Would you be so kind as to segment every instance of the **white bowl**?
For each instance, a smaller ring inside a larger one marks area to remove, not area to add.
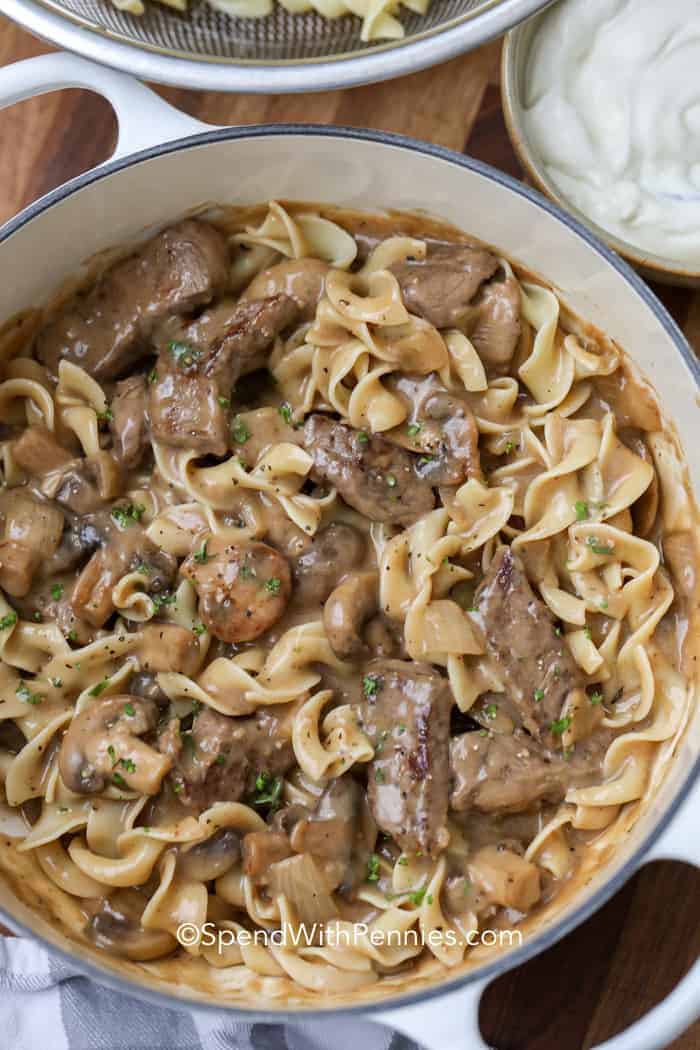
[[[696,489],[700,483],[700,442],[696,441],[700,368],[677,326],[638,276],[586,230],[540,195],[499,172],[444,149],[389,135],[347,129],[291,126],[207,130],[179,114],[137,82],[72,56],[52,55],[0,70],[0,105],[63,85],[85,85],[113,100],[120,122],[119,158],[49,193],[0,230],[0,319],[40,302],[90,255],[107,246],[141,237],[204,201],[250,203],[274,197],[338,203],[364,209],[426,210],[489,242],[551,283],[569,307],[621,343],[655,386],[679,433]],[[353,1005],[332,1013],[368,1018],[394,1026],[435,1050],[484,1047],[478,1031],[478,1002],[490,979],[550,946],[600,907],[643,863],[665,856],[700,864],[696,819],[700,800],[700,713],[695,706],[667,777],[645,806],[632,832],[610,860],[556,917],[515,950],[424,990],[379,999],[376,984]],[[0,915],[12,928],[38,936],[97,980],[164,1004],[232,1011],[242,1020],[286,1018],[278,1004],[253,1004],[250,1009],[220,1001],[204,1003],[193,989],[174,987],[150,978],[127,979],[116,961],[76,944],[18,900],[8,885],[0,882]],[[665,1045],[700,1014],[700,962],[663,1003],[625,1033],[605,1044],[605,1050],[648,1050]],[[329,1016],[320,996],[303,1018]],[[155,139],[177,139],[153,146]]]

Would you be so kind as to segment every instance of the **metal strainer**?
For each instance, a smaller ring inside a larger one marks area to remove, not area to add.
[[[549,0],[433,0],[425,16],[402,8],[399,17],[407,35],[399,41],[363,43],[360,36],[362,20],[351,15],[330,21],[316,14],[290,14],[277,3],[272,14],[263,18],[233,17],[216,11],[203,0],[193,0],[186,15],[152,0],[146,0],[146,13],[137,17],[120,10],[107,0],[1,0],[0,9],[33,32],[59,45],[150,80],[198,89],[264,92],[315,91],[377,81],[423,68],[470,49],[499,34],[545,6]]]

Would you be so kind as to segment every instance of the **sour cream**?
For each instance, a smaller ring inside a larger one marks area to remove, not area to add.
[[[529,56],[524,104],[526,132],[544,162],[549,177],[567,199],[594,222],[639,249],[700,270],[700,0],[564,0],[546,14]]]

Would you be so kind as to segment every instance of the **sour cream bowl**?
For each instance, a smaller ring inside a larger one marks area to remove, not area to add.
[[[563,23],[568,16],[566,0],[561,0],[558,4],[510,31],[506,37],[502,57],[501,80],[503,112],[510,137],[519,160],[532,183],[563,209],[590,228],[592,232],[630,262],[647,277],[664,283],[696,287],[700,286],[700,256],[682,262],[677,258],[647,250],[602,225],[588,212],[577,206],[552,176],[543,153],[535,138],[527,112],[528,100],[527,86],[530,82],[534,49],[554,14]],[[551,124],[551,135],[561,137],[562,127]]]
[[[131,78],[74,56],[52,54],[0,70],[0,107],[60,87],[84,86],[105,96],[115,108],[119,123],[118,147],[111,161],[46,195],[0,229],[0,266],[13,280],[0,283],[0,322],[42,301],[84,262],[106,247],[138,241],[205,202],[248,204],[271,198],[314,201],[373,211],[392,208],[430,213],[493,245],[554,287],[568,308],[618,342],[654,387],[684,450],[689,482],[700,491],[700,445],[696,439],[700,366],[676,325],[640,278],[574,219],[526,186],[491,168],[444,149],[397,136],[346,128],[291,125],[215,129],[185,117]],[[61,901],[41,909],[28,883],[0,870],[0,920],[20,934],[34,936],[97,982],[163,1006],[188,1008],[213,1025],[222,1012],[239,1021],[373,1022],[391,1026],[433,1050],[487,1050],[477,1026],[480,997],[491,980],[551,946],[603,905],[645,862],[668,857],[700,866],[696,816],[700,802],[700,713],[695,680],[689,681],[690,707],[668,743],[663,774],[651,776],[630,828],[575,886],[523,936],[523,943],[506,949],[479,946],[458,970],[426,971],[400,989],[384,981],[334,997],[320,988],[287,995],[268,978],[241,996],[223,967],[216,988],[183,978],[168,981],[136,963],[114,958],[66,932]],[[700,1014],[700,965],[698,961],[664,1002],[598,1050],[657,1050],[679,1035]],[[25,825],[12,829],[1,806],[0,836],[21,837]]]

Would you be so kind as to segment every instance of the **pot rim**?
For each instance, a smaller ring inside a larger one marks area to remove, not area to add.
[[[374,1002],[318,1009],[257,1010],[233,1004],[214,1004],[190,995],[181,996],[143,986],[130,976],[120,975],[78,954],[53,943],[7,913],[0,904],[0,918],[13,932],[39,940],[48,950],[100,984],[160,1006],[214,1013],[227,1012],[244,1020],[277,1023],[299,1019],[320,1020],[330,1017],[369,1017],[435,999],[477,982],[484,984],[550,948],[601,908],[641,866],[644,857],[670,824],[700,775],[700,754],[658,821],[623,865],[586,900],[522,944],[482,967],[420,990]],[[301,135],[362,141],[419,153],[475,173],[494,182],[560,221],[624,278],[661,324],[688,368],[700,393],[700,364],[676,322],[638,274],[587,227],[541,193],[492,166],[446,148],[397,134],[342,126],[291,123],[270,126],[260,125],[215,129],[157,145],[110,162],[74,178],[34,202],[0,228],[0,248],[14,234],[55,205],[92,184],[143,161],[226,140]]]
[[[346,52],[330,57],[272,62],[252,59],[229,60],[214,56],[191,57],[184,53],[126,40],[111,30],[82,23],[78,17],[56,9],[50,0],[4,0],[3,12],[30,31],[60,47],[146,80],[197,90],[235,91],[252,93],[317,91],[345,88],[377,82],[420,70],[453,58],[503,34],[515,24],[535,14],[553,0],[490,0],[477,19],[468,11],[441,24],[395,41],[378,41],[368,50]]]

